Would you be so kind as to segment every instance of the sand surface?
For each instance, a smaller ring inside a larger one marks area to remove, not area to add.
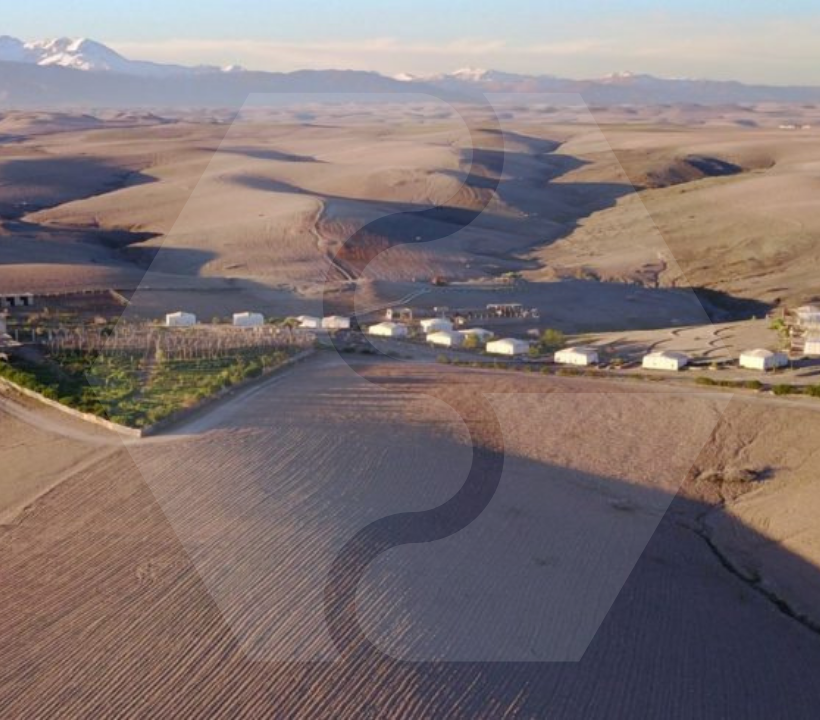
[[[91,463],[44,496],[0,536],[3,604],[0,694],[10,715],[60,713],[70,717],[89,713],[251,715],[273,711],[288,715],[353,716],[365,708],[376,715],[577,716],[639,715],[765,717],[780,712],[809,717],[818,700],[811,672],[820,658],[818,637],[724,564],[702,534],[712,533],[723,551],[719,522],[761,494],[786,497],[796,488],[779,470],[757,490],[736,499],[728,488],[698,487],[693,478],[725,462],[783,465],[781,437],[765,431],[784,432],[786,412],[714,395],[695,395],[661,387],[636,391],[599,382],[369,362],[354,373],[323,355],[248,398],[169,436],[113,448],[96,460],[89,442],[84,456]],[[342,542],[369,521],[393,512],[430,509],[457,491],[471,462],[465,422],[481,437],[483,398],[489,398],[508,445],[501,487],[486,510],[463,532],[434,544],[396,547],[370,566],[357,592],[361,626],[380,652],[340,660],[323,624],[323,575]],[[761,560],[806,581],[788,588],[816,593],[809,580],[818,571],[795,545]],[[812,463],[809,445],[791,443],[791,463]],[[2,420],[21,433],[33,418],[20,414]],[[412,664],[389,658],[440,659],[442,664]],[[543,664],[553,654],[579,662]],[[818,423],[818,414],[806,412],[801,426]],[[749,526],[743,547],[759,534]],[[753,428],[752,454],[743,456]]]

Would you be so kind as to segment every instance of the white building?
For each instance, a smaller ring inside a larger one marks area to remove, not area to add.
[[[469,328],[458,331],[466,337],[476,337],[481,344],[485,344],[495,335],[491,331],[481,328]]]
[[[497,340],[488,342],[486,346],[487,352],[492,354],[510,356],[515,356],[527,354],[530,348],[530,344],[523,340],[507,338]]]
[[[652,370],[675,371],[680,371],[688,365],[690,361],[689,357],[684,353],[667,350],[650,353],[643,358],[642,365],[644,369]]]
[[[322,323],[322,328],[329,330],[349,330],[351,326],[351,319],[348,317],[334,315],[323,318]]]
[[[571,347],[556,352],[554,356],[554,362],[563,365],[585,366],[596,365],[599,361],[599,356],[598,352],[595,348],[587,347]]]
[[[375,336],[397,338],[403,338],[407,336],[408,332],[408,327],[400,323],[388,322],[384,322],[370,326],[368,329],[368,334]]]
[[[177,312],[166,314],[165,323],[167,327],[191,327],[197,324],[197,319],[194,314],[180,311]]]
[[[754,370],[765,371],[789,366],[789,359],[786,354],[763,349],[755,349],[749,351],[743,352],[740,357],[740,367]]]
[[[396,321],[409,322],[413,320],[414,312],[412,308],[406,307],[401,308],[388,308],[385,313],[385,319],[388,321]]]
[[[300,329],[321,329],[322,325],[322,319],[314,316],[301,315],[296,318],[300,325],[299,324]]]
[[[453,330],[453,324],[451,321],[441,318],[428,318],[420,321],[420,326],[424,333],[428,334],[438,332],[448,332]]]
[[[795,311],[798,320],[801,325],[820,325],[820,306],[816,305],[807,305],[799,308]]]
[[[27,307],[34,307],[34,295],[31,293],[26,293],[21,295],[0,295],[0,309],[6,308]]]
[[[816,357],[820,356],[820,337],[806,338],[804,349],[804,355],[812,357]]]
[[[459,347],[464,344],[465,337],[461,333],[453,331],[442,331],[428,334],[426,338],[429,344],[444,347]]]
[[[233,325],[236,327],[247,328],[262,327],[264,324],[264,318],[262,314],[250,312],[243,312],[233,314]]]

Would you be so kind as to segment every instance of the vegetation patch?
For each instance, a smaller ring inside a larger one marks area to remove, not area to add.
[[[89,413],[125,426],[141,429],[157,423],[180,411],[194,406],[219,392],[271,371],[280,366],[295,354],[296,348],[264,349],[256,351],[250,349],[228,355],[182,359],[171,359],[159,355],[147,358],[131,354],[69,351],[44,356],[36,359],[14,356],[7,362],[0,362],[0,376],[23,387],[78,411]]]

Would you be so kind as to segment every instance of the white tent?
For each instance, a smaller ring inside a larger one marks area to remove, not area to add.
[[[165,323],[167,327],[191,327],[197,324],[197,317],[193,314],[180,311],[177,312],[166,314]]]
[[[509,356],[513,356],[522,355],[528,353],[530,346],[528,342],[522,340],[510,338],[506,338],[493,341],[487,343],[486,348],[487,352],[493,354]]]
[[[427,334],[437,332],[447,331],[448,332],[453,330],[453,324],[451,321],[441,318],[430,318],[428,319],[424,319],[420,321],[420,325],[423,331]]]
[[[798,308],[795,312],[801,325],[820,325],[820,306],[816,305],[807,305]]]
[[[348,330],[351,326],[351,319],[348,317],[334,315],[323,318],[322,323],[322,328],[330,330]]]
[[[295,318],[299,321],[301,329],[320,329],[322,326],[322,319],[317,317],[311,316],[302,315]]]
[[[408,331],[406,326],[399,323],[389,322],[384,322],[370,326],[368,329],[368,334],[375,336],[398,338],[402,338],[407,336]]]
[[[472,336],[477,338],[480,343],[484,344],[492,338],[494,334],[490,331],[482,328],[469,328],[458,331],[466,337],[464,338]]]
[[[680,371],[689,364],[690,359],[685,353],[664,350],[651,353],[645,356],[642,363],[643,368],[651,370]]]
[[[445,347],[460,347],[464,342],[465,338],[461,333],[452,331],[442,331],[428,334],[426,338],[429,344]]]
[[[785,367],[789,365],[789,359],[786,354],[763,349],[755,349],[741,353],[740,360],[740,367],[755,370],[765,371]]]
[[[820,356],[820,337],[812,337],[805,340],[804,355],[812,357],[816,357]]]
[[[595,348],[587,347],[571,347],[559,351],[555,353],[554,360],[556,363],[565,365],[586,366],[597,364],[599,361],[599,356],[598,352]]]
[[[262,327],[264,324],[264,318],[262,314],[250,312],[243,312],[233,314],[233,325],[236,327],[248,328],[257,327]]]

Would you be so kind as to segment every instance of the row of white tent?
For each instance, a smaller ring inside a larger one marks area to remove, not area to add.
[[[426,333],[426,341],[432,345],[448,348],[454,348],[461,347],[470,336],[475,337],[480,344],[485,344],[487,353],[508,356],[522,355],[529,352],[530,345],[527,341],[510,338],[491,340],[493,332],[482,328],[472,328],[455,331],[451,322],[443,319],[421,320],[420,326]],[[407,325],[390,321],[386,321],[369,327],[368,334],[372,336],[394,338],[406,338],[409,334],[409,329]]]
[[[296,318],[299,323],[300,329],[305,329],[318,330],[322,329],[327,330],[349,330],[351,327],[351,319],[348,317],[335,315],[321,318],[314,316],[301,315]]]
[[[454,331],[452,322],[443,318],[423,319],[420,324],[427,335],[427,341],[433,345],[452,348],[462,346],[468,336],[476,337],[481,344],[485,344],[487,353],[505,356],[519,356],[529,353],[530,343],[521,339],[507,338],[492,340],[493,333],[480,327]],[[765,371],[789,366],[789,357],[784,353],[761,349],[755,349],[741,353],[739,361],[740,368]],[[642,359],[643,369],[671,371],[680,371],[690,363],[690,358],[684,353],[667,350],[651,352]],[[591,366],[599,363],[599,352],[593,347],[571,347],[555,352],[554,363],[572,366]],[[322,318],[310,316],[299,316],[300,328],[307,329],[343,330],[351,328],[351,318],[342,316],[329,316]],[[408,337],[409,329],[405,324],[388,321],[371,326],[368,330],[369,335],[394,338]],[[264,325],[264,318],[261,313],[243,312],[233,314],[233,326],[245,328],[260,327]],[[195,314],[179,311],[166,315],[166,326],[171,327],[192,327],[198,322]],[[812,357],[820,357],[820,338],[810,338],[805,342],[804,355]]]
[[[263,326],[265,321],[263,315],[259,313],[249,312],[233,313],[232,323],[235,327],[250,328]],[[181,311],[166,314],[165,321],[166,327],[194,327],[197,323],[197,318],[195,314]]]
[[[790,358],[785,353],[762,349],[756,349],[742,352],[739,359],[740,367],[753,370],[765,371],[788,367]],[[642,367],[649,370],[680,371],[689,365],[691,359],[685,353],[668,350],[663,350],[650,353],[643,357]],[[584,347],[566,348],[555,353],[554,359],[556,363],[565,365],[586,366],[597,364],[599,360],[598,352],[594,348]],[[805,355],[820,356],[820,339],[812,346],[806,348]]]
[[[789,366],[789,358],[785,353],[772,351],[764,349],[755,349],[741,353],[739,360],[740,367],[747,369],[764,371],[782,368]],[[650,353],[643,357],[642,368],[650,370],[673,371],[679,371],[690,365],[690,357],[684,353],[668,350],[663,350]],[[599,360],[598,353],[594,348],[577,347],[563,350],[556,353],[554,359],[557,364],[587,366],[597,364]],[[815,348],[807,348],[806,354],[820,355],[820,341]]]
[[[430,319],[421,321],[420,326],[426,333],[426,340],[433,345],[452,348],[461,347],[469,337],[475,337],[480,344],[486,345],[489,352],[493,352],[493,347],[501,354],[521,354],[529,351],[529,344],[524,341],[507,339],[498,342],[502,345],[496,345],[490,341],[493,336],[491,331],[481,328],[471,328],[454,331],[452,322],[442,319]],[[368,327],[368,334],[374,336],[396,338],[406,338],[409,334],[409,327],[405,324],[387,321]]]
[[[351,318],[342,316],[330,316],[322,318],[302,315],[297,318],[302,329],[331,329],[335,330],[350,329],[351,325]],[[232,322],[235,327],[251,328],[264,326],[265,321],[264,317],[261,313],[249,312],[242,312],[233,314]],[[194,327],[197,323],[197,316],[191,313],[179,311],[165,315],[165,324],[169,327]]]
[[[527,341],[511,338],[492,339],[493,333],[480,327],[455,331],[452,322],[443,318],[422,319],[419,324],[429,344],[445,348],[461,347],[468,336],[473,335],[485,346],[487,353],[504,356],[518,356],[527,354],[532,346]],[[691,359],[684,353],[666,350],[649,353],[642,359],[643,369],[666,371],[680,371],[689,365]],[[740,358],[740,367],[757,370],[768,370],[787,366],[789,362],[787,355],[760,349],[743,352]],[[592,347],[570,347],[556,352],[553,359],[556,364],[580,367],[597,365],[600,360],[598,350]],[[374,336],[404,338],[409,335],[409,328],[401,323],[386,321],[370,327],[367,332]],[[807,341],[806,355],[820,354],[820,340],[814,345]]]

